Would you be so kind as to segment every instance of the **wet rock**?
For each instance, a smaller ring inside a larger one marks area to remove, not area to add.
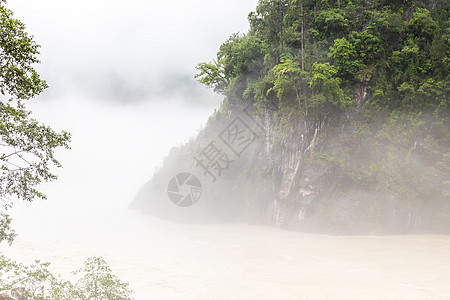
[[[16,287],[10,290],[0,292],[0,300],[28,300],[27,292],[26,292],[25,288],[21,287]]]

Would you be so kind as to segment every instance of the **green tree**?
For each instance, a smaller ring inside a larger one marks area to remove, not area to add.
[[[291,4],[291,1],[285,0],[260,0],[256,8],[256,11],[249,14],[248,18],[250,25],[250,33],[257,35],[262,40],[266,42],[270,47],[266,59],[266,65],[269,69],[280,62],[280,56],[283,51],[283,41],[282,37],[285,26],[285,19],[286,13]]]
[[[24,23],[14,18],[12,12],[4,6],[4,1],[0,1],[0,124],[0,198],[4,209],[10,208],[14,199],[20,199],[31,201],[36,198],[44,199],[47,197],[35,188],[42,182],[56,179],[50,168],[53,166],[62,167],[54,156],[55,149],[59,147],[69,148],[70,134],[64,131],[60,133],[55,132],[49,127],[41,124],[31,117],[31,112],[26,109],[26,103],[48,87],[33,67],[38,62],[39,46],[30,35],[26,32]],[[5,240],[11,243],[15,235],[14,231],[10,227],[10,217],[3,212],[0,216],[0,242]]]
[[[118,299],[123,300],[132,299],[131,296],[132,292],[129,288],[129,284],[127,283],[121,282],[119,278],[112,274],[112,271],[105,261],[100,257],[90,257],[85,262],[85,267],[74,272],[76,274],[83,274],[82,278],[76,283],[75,299],[83,299],[91,300],[109,299],[113,300]]]
[[[339,9],[332,9],[330,10],[323,10],[318,14],[317,19],[317,24],[318,28],[322,34],[323,37],[336,36],[341,36],[349,31],[349,21],[344,17]]]
[[[310,87],[313,88],[313,93],[314,95],[311,100],[315,102],[317,106],[324,104],[325,100],[340,108],[344,109],[345,108],[352,104],[352,99],[346,96],[343,91],[340,87],[341,83],[341,79],[337,76],[338,70],[334,66],[327,63],[314,63],[309,82]]]
[[[351,80],[355,79],[357,73],[362,63],[360,59],[359,54],[356,50],[356,46],[344,37],[343,38],[334,40],[334,45],[330,47],[330,51],[328,56],[334,60],[334,65],[337,68],[339,77],[346,79]]]
[[[35,300],[71,300],[96,299],[125,300],[132,299],[132,295],[133,291],[129,289],[129,283],[121,281],[118,277],[113,274],[110,268],[104,260],[100,257],[88,257],[84,263],[84,267],[72,273],[74,273],[81,276],[76,283],[64,280],[60,275],[54,275],[50,270],[50,263],[37,260],[32,265],[25,265],[6,258],[0,254],[0,291],[5,290],[9,290],[15,286],[19,286],[24,287],[27,292],[30,299]]]
[[[230,38],[221,45],[216,59],[208,63],[201,63],[195,68],[200,72],[194,76],[199,82],[204,84],[208,87],[219,93],[224,93],[231,81],[235,78],[247,75],[251,73],[262,69],[263,58],[265,51],[264,45],[259,38],[253,35],[245,35],[233,34]]]
[[[272,69],[273,78],[273,87],[266,92],[269,93],[273,89],[277,94],[278,99],[282,100],[288,98],[294,98],[298,103],[299,108],[303,110],[306,115],[308,114],[308,108],[307,103],[301,104],[302,97],[302,93],[304,93],[304,89],[302,89],[302,85],[305,81],[305,77],[306,73],[301,70],[300,63],[290,56],[286,55],[282,55],[281,59],[281,63],[277,65]],[[293,97],[290,95],[294,95]]]

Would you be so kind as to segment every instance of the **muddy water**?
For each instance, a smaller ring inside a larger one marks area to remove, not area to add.
[[[30,233],[18,239],[11,248],[2,244],[0,249],[10,257],[29,262],[35,258],[52,261],[54,271],[68,276],[70,271],[80,266],[86,256],[102,255],[121,279],[129,281],[137,299],[445,299],[450,298],[450,237],[437,235],[393,236],[325,236],[288,232],[268,227],[256,227],[239,224],[192,225],[176,224],[131,212],[117,214],[109,212],[102,218],[85,219],[82,227],[73,226],[73,234],[68,232],[62,237],[55,228],[47,230],[47,235],[38,236]],[[88,232],[82,228],[92,228]]]

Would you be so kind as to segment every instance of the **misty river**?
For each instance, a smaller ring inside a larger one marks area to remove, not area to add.
[[[170,223],[134,212],[120,213],[103,213],[102,228],[89,223],[99,221],[100,216],[83,220],[82,228],[75,228],[64,237],[47,238],[37,237],[18,238],[11,249],[3,244],[1,249],[7,256],[30,263],[35,258],[52,261],[54,272],[70,277],[69,271],[79,267],[86,256],[99,255],[104,257],[117,275],[131,283],[136,299],[364,299],[444,299],[450,295],[448,280],[450,276],[450,237],[434,235],[396,236],[336,236],[314,235],[283,231],[274,228],[233,224],[191,225]],[[79,230],[90,227],[95,229],[84,233],[82,239]]]

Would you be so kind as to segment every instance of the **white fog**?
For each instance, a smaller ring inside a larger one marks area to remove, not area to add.
[[[129,281],[135,299],[450,299],[450,237],[446,235],[331,236],[287,231],[270,226],[239,224],[183,224],[160,219],[127,208],[139,190],[162,164],[172,147],[181,145],[197,134],[223,99],[194,80],[196,64],[213,59],[220,45],[234,32],[246,32],[248,28],[247,16],[257,5],[257,0],[129,1],[104,1],[8,0],[8,7],[27,25],[27,29],[42,46],[38,71],[51,87],[28,104],[34,118],[58,131],[66,130],[72,134],[71,150],[59,149],[55,154],[64,167],[55,170],[58,180],[42,184],[41,189],[49,198],[45,201],[16,201],[10,212],[13,219],[12,225],[18,235],[11,247],[2,242],[0,250],[9,257],[29,264],[36,259],[51,262],[52,271],[70,277],[71,271],[79,267],[87,256],[102,256],[121,279]]]

